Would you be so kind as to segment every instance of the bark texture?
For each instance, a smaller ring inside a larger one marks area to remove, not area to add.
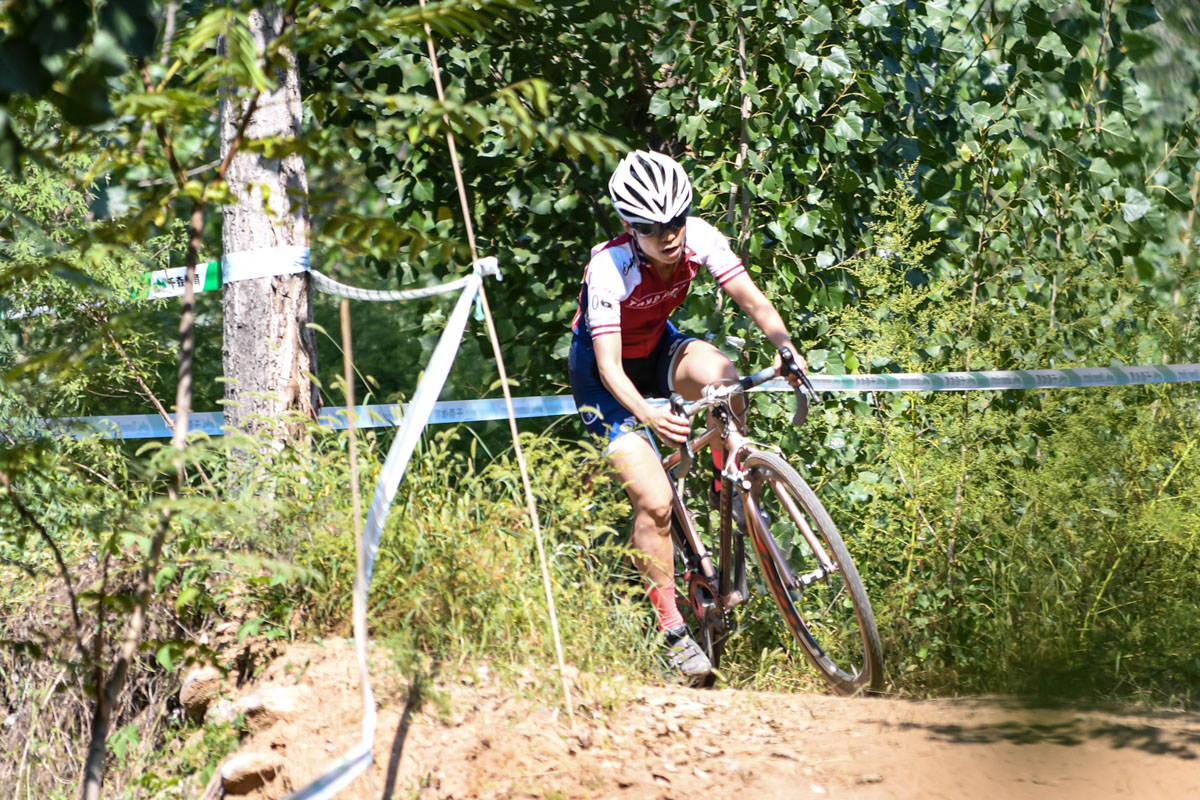
[[[314,419],[320,407],[317,388],[307,375],[316,373],[316,340],[308,325],[312,320],[310,277],[305,273],[235,282],[223,286],[224,329],[223,358],[227,423],[249,433],[262,428],[266,417],[276,417],[286,411],[298,411]],[[225,176],[236,201],[224,208],[223,244],[225,253],[308,244],[307,182],[303,160],[298,154],[271,160],[239,147]],[[249,109],[253,109],[241,139],[242,143],[270,137],[297,138],[301,131],[301,99],[295,55],[287,52],[288,68],[275,70],[276,89],[255,99],[247,92],[238,96],[224,96],[221,101],[222,159],[238,141],[238,132]],[[266,43],[277,37],[285,24],[282,10],[276,6],[250,12],[253,33],[261,53]]]

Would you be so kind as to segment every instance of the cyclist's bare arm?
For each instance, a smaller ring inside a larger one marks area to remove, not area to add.
[[[621,334],[611,333],[593,339],[593,346],[601,381],[612,395],[641,422],[649,426],[662,441],[678,444],[683,442],[690,431],[690,426],[685,418],[673,413],[669,405],[652,405],[648,403],[625,373],[622,365],[621,348]]]
[[[743,273],[725,283],[723,287],[726,292],[763,332],[778,350],[786,346],[793,354],[800,369],[805,370],[808,365],[792,342],[783,320],[770,301],[757,286],[748,274]],[[777,355],[775,365],[777,374],[781,373],[781,360]],[[788,379],[794,385],[799,384],[799,377],[789,374]]]

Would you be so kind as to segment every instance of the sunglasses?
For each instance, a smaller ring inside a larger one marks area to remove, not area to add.
[[[669,221],[664,223],[658,222],[649,223],[639,222],[631,222],[630,224],[633,230],[640,235],[650,237],[660,237],[665,231],[674,232],[679,230],[685,225],[689,210],[685,208],[681,213]]]

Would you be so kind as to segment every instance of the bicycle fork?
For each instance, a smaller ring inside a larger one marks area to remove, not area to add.
[[[798,508],[788,493],[776,491],[772,493],[784,504],[782,510],[796,525],[820,564],[816,569],[798,576],[793,574],[787,560],[769,530],[763,530],[760,539],[777,567],[782,583],[789,589],[803,589],[819,581],[823,581],[838,570],[838,566],[828,555],[819,538],[808,523],[807,515]],[[733,454],[739,454],[741,441],[733,441],[722,473],[721,512],[721,552],[730,552],[727,548],[731,514],[732,494],[728,487],[735,486],[741,497],[745,524],[763,526],[761,512],[752,496],[753,485],[750,474],[739,467]],[[741,602],[748,596],[745,575],[744,548],[744,532],[739,532],[737,562],[738,573],[735,577],[738,597],[726,605],[727,610]],[[729,588],[726,565],[721,564],[720,597],[726,597]],[[742,438],[735,434],[734,439]]]
[[[809,525],[807,516],[796,505],[789,493],[776,491],[775,495],[783,505],[783,510],[799,529],[805,541],[820,564],[816,569],[801,575],[793,575],[789,565],[773,536],[766,530],[763,539],[771,557],[777,565],[783,584],[790,589],[803,589],[819,581],[824,580],[839,570],[838,564],[830,558],[820,540]],[[743,501],[743,508],[748,517],[751,512],[746,510],[749,497],[750,482],[746,480],[744,484]],[[757,519],[761,509],[753,508],[753,513]]]

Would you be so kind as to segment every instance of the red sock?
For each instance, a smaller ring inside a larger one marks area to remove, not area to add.
[[[677,605],[674,585],[662,587],[649,587],[650,600],[658,615],[658,630],[664,631],[683,626],[684,622]]]

